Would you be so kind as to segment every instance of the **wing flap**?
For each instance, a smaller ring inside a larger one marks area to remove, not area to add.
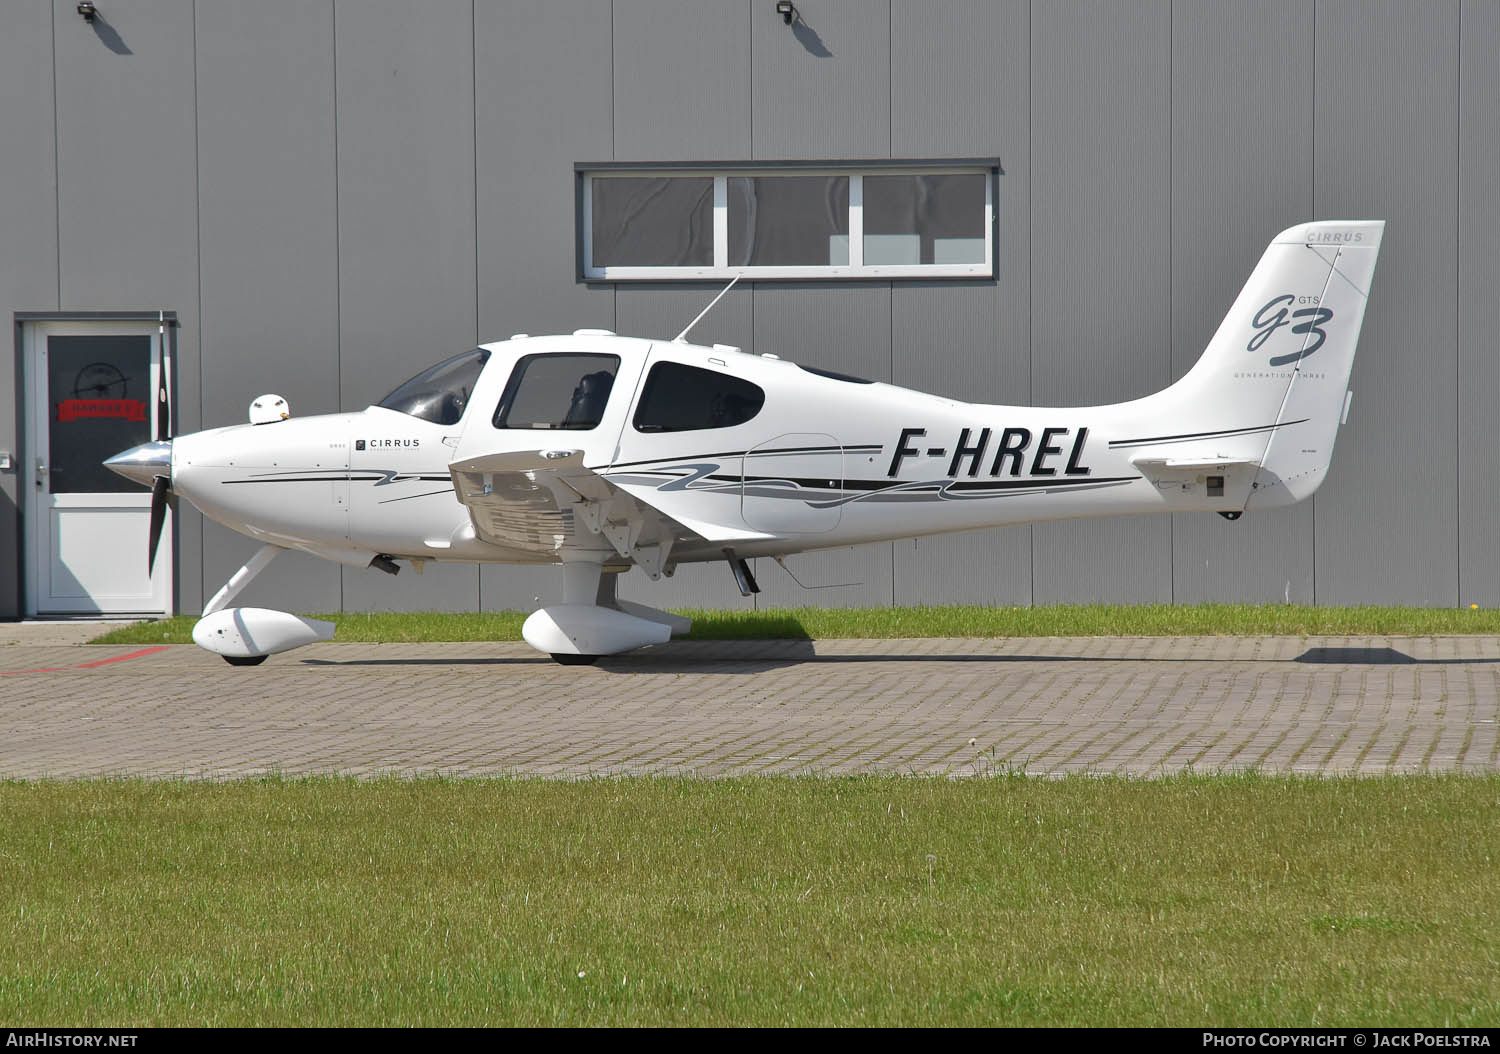
[[[583,463],[581,450],[552,450],[485,455],[450,464],[456,498],[468,508],[477,535],[490,544],[542,554],[557,553],[565,549],[608,552],[633,561],[657,578],[676,544],[700,540],[698,533],[619,488]]]

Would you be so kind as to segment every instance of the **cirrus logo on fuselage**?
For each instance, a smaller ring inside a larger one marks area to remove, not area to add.
[[[1310,342],[1306,341],[1296,352],[1272,356],[1268,361],[1271,366],[1287,365],[1309,356],[1323,345],[1327,336],[1324,328],[1333,318],[1333,310],[1318,305],[1320,298],[1315,296],[1296,297],[1291,294],[1283,294],[1267,302],[1252,318],[1252,326],[1256,331],[1247,345],[1247,351],[1255,352],[1265,345],[1280,327],[1291,325],[1291,334],[1316,337]],[[1314,305],[1292,310],[1298,304]]]
[[[363,451],[367,449],[417,448],[421,447],[421,440],[417,438],[380,438],[368,440],[360,439],[355,440],[355,451]]]

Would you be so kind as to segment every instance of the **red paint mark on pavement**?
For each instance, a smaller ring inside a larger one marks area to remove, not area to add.
[[[88,663],[79,664],[74,668],[91,668],[134,659],[165,650],[169,646],[153,646],[133,652]]]
[[[10,671],[0,671],[0,676],[31,674],[51,672],[61,672],[72,669],[87,669],[125,661],[141,657],[165,650],[169,646],[154,646],[121,655],[63,668],[43,668],[30,670]]]

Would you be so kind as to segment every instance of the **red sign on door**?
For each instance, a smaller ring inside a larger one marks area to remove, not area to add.
[[[146,422],[147,405],[144,401],[132,399],[70,399],[60,401],[57,405],[57,419],[65,423],[80,419],[120,419],[132,422]]]

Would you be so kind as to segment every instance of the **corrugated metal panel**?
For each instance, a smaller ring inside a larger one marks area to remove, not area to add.
[[[480,328],[484,340],[499,339],[513,332],[552,333],[587,327],[614,328],[614,292],[607,286],[590,287],[576,282],[573,163],[613,159],[610,4],[604,0],[552,0],[509,6],[481,4],[476,8],[477,120]]]
[[[194,65],[192,0],[143,0],[109,13],[92,27],[76,15],[76,3],[56,0],[56,34],[61,310],[82,310],[156,307],[178,310],[192,339],[196,368],[197,306]]]
[[[338,117],[341,375],[342,404],[355,410],[379,399],[406,378],[476,342],[475,158],[472,5],[462,0],[413,6],[391,0],[336,14]],[[343,575],[344,604],[351,610],[388,609],[478,608],[478,570],[470,566],[431,566],[421,577],[404,570],[399,580],[378,573],[346,569]]]
[[[621,577],[617,585],[618,596],[623,599],[667,610],[688,607],[749,610],[756,606],[755,597],[747,598],[741,596],[731,571],[724,561],[681,565],[672,577],[653,582],[640,570],[632,571]],[[780,574],[779,568],[772,567],[770,561],[756,561],[755,574],[763,577],[772,573]]]
[[[183,432],[200,428],[199,317],[193,8],[191,0],[142,0],[107,10],[93,26],[83,21],[70,0],[54,0],[55,37],[60,310],[175,309],[181,324],[177,348],[178,425]],[[177,521],[178,589],[184,609],[193,609],[202,591],[202,517],[185,508]]]
[[[1500,148],[1500,72],[1494,59],[1500,52],[1500,4],[1465,2],[1462,8],[1460,78],[1458,269],[1459,281],[1458,319],[1459,595],[1459,604],[1500,605],[1500,449],[1494,438],[1500,434],[1500,354],[1495,346],[1500,329]]]
[[[243,423],[250,400],[268,390],[295,392],[291,407],[298,417],[339,410],[339,288],[332,5],[312,6],[298,0],[279,0],[248,5],[230,0],[200,0],[197,16],[199,108],[213,119],[201,123],[198,136],[201,219],[204,421],[212,426]]]
[[[761,589],[754,602],[758,610],[809,607],[835,608],[888,606],[892,603],[893,585],[892,542],[793,555],[785,558],[790,574],[771,559],[753,560],[753,569]]]
[[[865,0],[819,0],[803,6],[802,20],[788,27],[770,3],[749,4],[752,32],[753,158],[781,158],[887,157],[890,143],[890,3]]]
[[[353,611],[479,611],[480,589],[479,569],[472,565],[427,563],[421,574],[404,562],[397,577],[372,569],[341,568],[344,610]]]
[[[891,381],[891,286],[887,283],[779,283],[756,285],[753,300],[754,347],[757,353],[769,353],[804,364],[880,381]]]
[[[559,565],[486,565],[481,567],[479,597],[482,611],[532,611],[549,603],[560,602],[563,590],[562,570]]]
[[[892,152],[894,156],[996,156],[1002,164],[995,201],[998,272],[993,284],[899,283],[893,287],[892,313],[895,383],[973,401],[1021,404],[1030,402],[1030,6],[1018,0],[954,2],[895,2],[892,11]],[[893,545],[896,603],[1027,604],[1031,599],[1032,530],[1026,527],[928,538]]]
[[[476,341],[475,188],[471,5],[465,0],[445,0],[416,7],[394,0],[386,0],[336,18],[341,341],[345,350],[341,382],[343,407],[356,410],[379,399],[407,377]]]
[[[18,10],[7,10],[0,45],[0,137],[5,146],[5,177],[0,187],[0,265],[0,318],[10,320],[12,311],[57,309],[57,252],[51,6],[35,3]],[[18,521],[14,511],[19,500],[19,471],[0,472],[0,507],[9,511],[0,517],[0,554],[10,554],[0,558],[0,618],[15,618],[21,614]],[[0,396],[0,447],[19,457],[24,446],[18,414],[19,399]],[[13,340],[0,339],[0,393],[12,395],[16,374]]]
[[[891,150],[894,157],[1000,157],[1004,165],[1025,171],[1017,151],[1024,150],[1029,92],[1029,9],[1025,0],[896,0],[891,7]]]
[[[299,552],[288,551],[282,553],[233,600],[235,606],[257,606],[297,612],[327,612],[341,610],[340,565]],[[261,543],[205,518],[202,522],[203,548],[203,598],[190,609],[195,612],[259,549]]]
[[[1039,405],[1074,405],[1109,402],[1145,395],[1163,386],[1170,376],[1170,5],[1164,0],[1123,4],[1049,3],[1033,8],[1032,45],[1032,353],[1033,402]],[[1035,529],[1034,594],[1037,603],[1103,600],[1140,602],[1170,599],[1171,523],[1166,519],[1135,519],[1038,525]]]
[[[0,245],[7,247],[0,255],[0,305],[8,322],[11,312],[56,310],[58,291],[52,48],[53,25],[49,6],[35,3],[5,11],[5,32],[0,34],[0,109],[0,141],[5,143],[5,175],[0,194]],[[13,401],[0,399],[0,435],[9,444],[15,426]],[[9,340],[0,341],[0,375],[10,384],[12,347]]]
[[[1313,10],[1301,0],[1214,0],[1210,3],[1176,5],[1173,16],[1172,239],[1172,376],[1179,378],[1197,361],[1273,235],[1312,213],[1313,103]],[[1304,503],[1291,509],[1253,514],[1233,523],[1203,512],[1173,517],[1173,600],[1186,603],[1213,601],[1313,601],[1312,505]]]
[[[1032,527],[1024,526],[994,530],[974,531],[895,542],[892,546],[894,565],[894,602],[899,605],[927,604],[1004,605],[1029,605],[1032,601]]]
[[[722,2],[708,5],[698,0],[616,0],[613,6],[613,45],[615,160],[717,160],[749,157],[751,108],[750,30],[752,17],[769,15],[772,5]]]
[[[1456,196],[1458,16],[1457,3],[1419,5],[1329,0],[1317,8],[1316,214],[1328,218],[1382,218],[1388,221],[1352,379],[1352,415],[1341,433],[1328,480],[1315,500],[1317,600],[1321,603],[1455,604],[1457,599],[1456,286],[1457,200]]]
[[[293,0],[248,5],[226,0],[200,0],[197,13],[198,103],[201,114],[213,115],[198,128],[203,356],[203,422],[210,427],[244,423],[251,399],[268,391],[286,393],[298,417],[339,409],[339,276],[334,109],[333,20],[331,3],[313,6]],[[339,566],[305,558],[276,560],[257,580],[258,591],[273,605],[306,611],[337,611],[341,597]],[[238,566],[235,555],[215,547],[205,587],[210,596]],[[211,539],[228,540],[216,529]]]
[[[616,330],[623,335],[670,341],[723,290],[725,284],[693,284],[675,285],[626,285],[616,291]],[[752,319],[752,288],[741,282],[726,294],[706,317],[694,327],[687,339],[698,344],[729,344],[749,353],[754,353],[754,333]]]

